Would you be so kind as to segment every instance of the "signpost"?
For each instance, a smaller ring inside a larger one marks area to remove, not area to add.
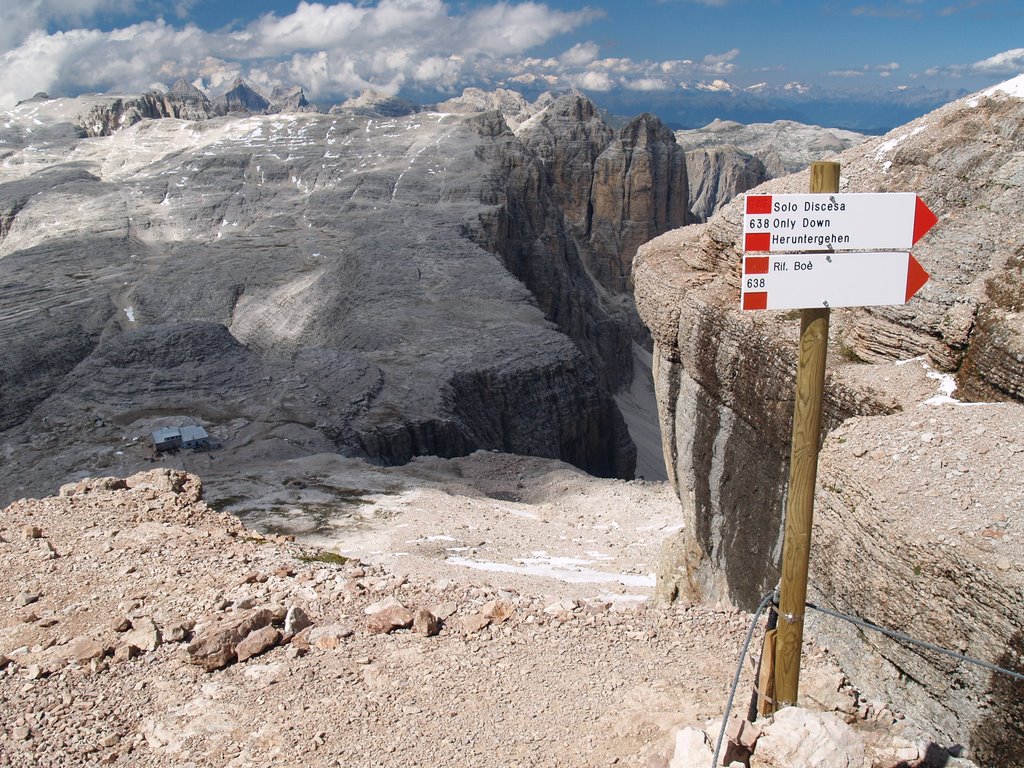
[[[744,250],[774,252],[897,250],[909,250],[938,220],[924,202],[914,193],[839,193],[833,194],[803,194],[747,195],[744,221]]]
[[[909,252],[875,252],[853,253],[840,252],[833,254],[788,254],[768,256],[745,256],[743,266],[742,308],[746,310],[803,308],[811,306],[835,308],[840,307],[892,305],[905,304],[927,281],[929,275]]]
[[[792,436],[777,629],[766,637],[763,663],[774,669],[772,700],[762,713],[797,703],[797,697],[822,411],[830,307],[904,304],[928,281],[928,274],[908,251],[938,220],[914,193],[839,194],[839,163],[817,162],[811,166],[809,195],[748,195],[746,199],[741,306],[744,310],[801,309],[801,327]]]
[[[927,273],[908,251],[938,220],[924,202],[914,193],[835,193],[823,192],[810,194],[747,195],[744,219],[744,255],[740,305],[747,310],[894,305],[906,303],[928,279]]]

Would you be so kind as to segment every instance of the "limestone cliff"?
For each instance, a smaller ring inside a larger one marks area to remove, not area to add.
[[[589,265],[597,279],[612,290],[619,292],[629,290],[632,260],[639,246],[661,232],[686,224],[688,220],[688,180],[684,153],[676,144],[672,132],[653,115],[644,114],[635,118],[620,130],[618,136],[598,158],[595,164],[591,203],[592,212],[589,244],[591,251],[617,254],[617,259],[593,259]]]
[[[639,115],[616,133],[604,121],[590,101],[579,95],[563,96],[516,130],[522,141],[543,161],[547,175],[566,216],[567,223],[591,275],[612,295],[629,292],[632,260],[638,246],[660,233],[687,223],[688,187],[685,158],[671,133],[654,115]]]
[[[981,513],[1009,522],[1005,538],[1015,542],[1022,530],[1019,483],[965,490],[964,481],[985,476],[997,480],[1015,463],[998,457],[1004,440],[1019,443],[1008,421],[1021,420],[1020,244],[1024,240],[1018,210],[1024,197],[1024,101],[999,88],[950,104],[885,136],[870,140],[842,155],[841,191],[916,191],[939,216],[939,224],[913,250],[932,279],[908,305],[833,311],[824,419],[824,431],[866,461],[832,464],[828,452],[820,470],[812,583],[821,601],[886,626],[1018,666],[1024,598],[1019,545],[1004,541],[995,531],[994,556],[973,516]],[[682,500],[684,530],[662,560],[658,589],[753,605],[778,579],[798,323],[794,312],[741,312],[737,308],[742,221],[740,199],[725,207],[707,223],[664,235],[642,248],[634,261],[637,305],[655,340],[656,387],[670,476]],[[990,756],[998,745],[1024,742],[1004,683],[971,673],[969,690],[951,697],[943,684],[950,671],[939,659],[871,634],[829,630],[844,667],[858,670],[855,683],[869,693],[883,689],[939,733]],[[954,376],[962,396],[1008,401],[987,427],[954,406],[919,406],[934,401],[940,380],[952,392]],[[758,186],[758,192],[805,192],[806,173]],[[921,448],[937,440],[976,447],[926,461]],[[850,418],[875,415],[872,439],[854,440],[839,431],[861,422]],[[945,559],[936,554],[951,529],[985,546],[956,546]],[[969,637],[949,631],[969,614]],[[903,450],[880,447],[889,435],[903,440]],[[966,497],[949,505],[946,487]],[[922,584],[921,591],[906,590],[906,583]]]
[[[760,159],[751,154],[728,145],[716,147],[696,149],[686,152],[686,163],[690,189],[689,204],[695,221],[705,221],[721,207],[738,195],[768,180],[769,176],[764,164]]]
[[[769,123],[742,124],[734,121],[717,119],[702,128],[675,131],[677,142],[687,151],[726,146],[731,146],[755,156],[763,161],[770,179],[806,169],[814,160],[823,160],[859,144],[868,138],[865,134],[834,128],[803,124],[788,120],[780,120]]]
[[[194,122],[171,120],[122,121],[127,99],[98,98],[26,104],[4,125],[18,159],[0,174],[0,306],[3,454],[8,468],[1,495],[12,497],[97,466],[142,460],[130,452],[115,452],[125,434],[142,435],[158,419],[197,420],[211,427],[241,423],[254,452],[290,454],[330,450],[396,463],[426,452],[450,457],[486,447],[567,459],[595,473],[632,476],[635,453],[612,394],[629,377],[631,328],[619,307],[590,279],[541,162],[494,112],[460,116],[427,113],[386,120],[349,114],[228,117]],[[95,107],[104,117],[98,139],[81,143],[72,118]]]

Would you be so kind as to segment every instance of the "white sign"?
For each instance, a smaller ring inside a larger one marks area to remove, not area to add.
[[[911,254],[906,252],[869,252],[863,253],[745,255],[741,287],[741,308],[748,310],[897,305],[904,304],[928,281],[928,274]]]
[[[938,219],[915,193],[837,193],[833,194],[803,194],[747,195],[744,220],[744,252],[787,252],[894,250],[907,250],[935,224]]]

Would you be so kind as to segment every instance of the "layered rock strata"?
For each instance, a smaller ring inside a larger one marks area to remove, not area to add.
[[[1017,666],[1024,599],[1019,582],[1020,488],[1004,481],[1016,462],[998,450],[1004,439],[1020,443],[1010,424],[1020,419],[1019,243],[1024,239],[1016,212],[1024,190],[1024,103],[1009,86],[960,100],[843,154],[841,192],[916,191],[939,216],[939,223],[913,250],[932,278],[908,305],[833,311],[823,430],[841,442],[838,430],[850,417],[875,415],[879,438],[917,428],[917,442],[863,462],[833,467],[823,458],[815,539],[827,544],[812,556],[812,581],[823,602],[876,623],[973,651],[991,661]],[[661,593],[730,599],[749,607],[777,582],[798,324],[795,311],[742,313],[737,309],[742,201],[735,201],[705,224],[668,234],[641,248],[634,265],[638,309],[654,336],[656,381],[666,460],[682,501],[685,529],[662,558]],[[1021,736],[1019,716],[1005,682],[964,671],[964,695],[948,693],[948,663],[868,633],[835,631],[839,659],[858,669],[854,682],[869,691],[883,688],[942,734],[989,756]],[[969,547],[954,547],[944,562],[938,526],[969,529],[979,508],[1008,524],[1002,559]],[[918,404],[955,389],[964,395],[1007,401],[979,443],[975,412],[919,409]],[[946,444],[978,444],[976,449],[926,461],[918,447],[939,433]],[[758,192],[802,192],[808,188],[805,173],[762,184]],[[973,497],[956,478],[981,476],[998,484]],[[909,487],[927,490],[911,504],[898,495]],[[932,530],[922,530],[918,519],[942,511]],[[960,503],[948,504],[947,492],[962,494]],[[857,447],[863,457],[879,446]]]
[[[846,130],[799,123],[787,120],[745,124],[733,121],[716,119],[702,128],[675,131],[677,142],[687,151],[729,146],[753,155],[762,160],[770,177],[774,178],[803,170],[816,160],[822,160],[856,146],[868,138],[865,134]]]
[[[685,158],[670,132],[654,115],[639,115],[616,132],[609,127],[590,101],[577,94],[560,98],[519,127],[517,134],[542,161],[548,178],[565,213],[567,224],[593,278],[613,296],[630,291],[632,260],[637,248],[655,235],[688,223],[688,184]]]
[[[763,162],[755,156],[731,146],[692,149],[686,153],[686,164],[690,187],[690,210],[696,221],[705,221],[724,205],[738,195],[768,180],[769,175]]]
[[[5,456],[28,471],[9,475],[19,494],[91,465],[125,429],[143,438],[156,419],[197,420],[211,427],[240,419],[261,426],[264,436],[291,451],[334,449],[391,463],[427,452],[450,457],[485,447],[568,459],[595,473],[631,477],[635,452],[611,394],[630,380],[634,324],[630,296],[613,293],[594,279],[600,251],[573,224],[592,199],[573,206],[547,163],[493,111],[468,115],[420,114],[385,120],[355,115],[290,114],[187,121],[171,119],[134,121],[133,100],[96,97],[90,100],[41,100],[18,107],[1,137],[13,156],[0,177],[0,269],[8,275],[0,301],[5,306],[2,392]],[[600,171],[603,185],[632,191],[609,208],[609,262],[621,288],[632,242],[677,222],[678,209],[667,202],[684,169],[670,135],[645,117],[616,139],[605,126],[592,134],[581,114],[579,150]],[[574,140],[554,137],[550,159],[571,166]],[[96,120],[95,140],[79,142],[83,112]],[[200,103],[184,85],[168,96],[175,104]]]

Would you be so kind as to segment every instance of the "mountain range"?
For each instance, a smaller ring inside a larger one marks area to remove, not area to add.
[[[632,90],[618,86],[607,90],[581,89],[555,90],[547,79],[526,74],[503,82],[480,82],[467,85],[463,90],[484,93],[518,93],[530,104],[549,94],[581,93],[601,109],[612,126],[620,127],[630,116],[645,112],[656,114],[668,127],[679,130],[695,129],[717,120],[745,123],[763,123],[784,120],[879,135],[967,94],[965,90],[899,86],[891,89],[867,88],[830,89],[817,85],[792,82],[780,86],[762,83],[741,87],[722,79],[707,81],[697,80],[655,90]],[[328,112],[339,109],[357,112],[371,103],[395,116],[435,107],[453,98],[454,93],[406,88],[396,94],[367,91],[336,104],[312,104],[301,86],[277,87],[264,91],[251,82],[238,78],[209,94],[181,79],[172,86],[171,92],[207,102],[211,113],[220,115],[239,110],[251,112],[308,111]]]

